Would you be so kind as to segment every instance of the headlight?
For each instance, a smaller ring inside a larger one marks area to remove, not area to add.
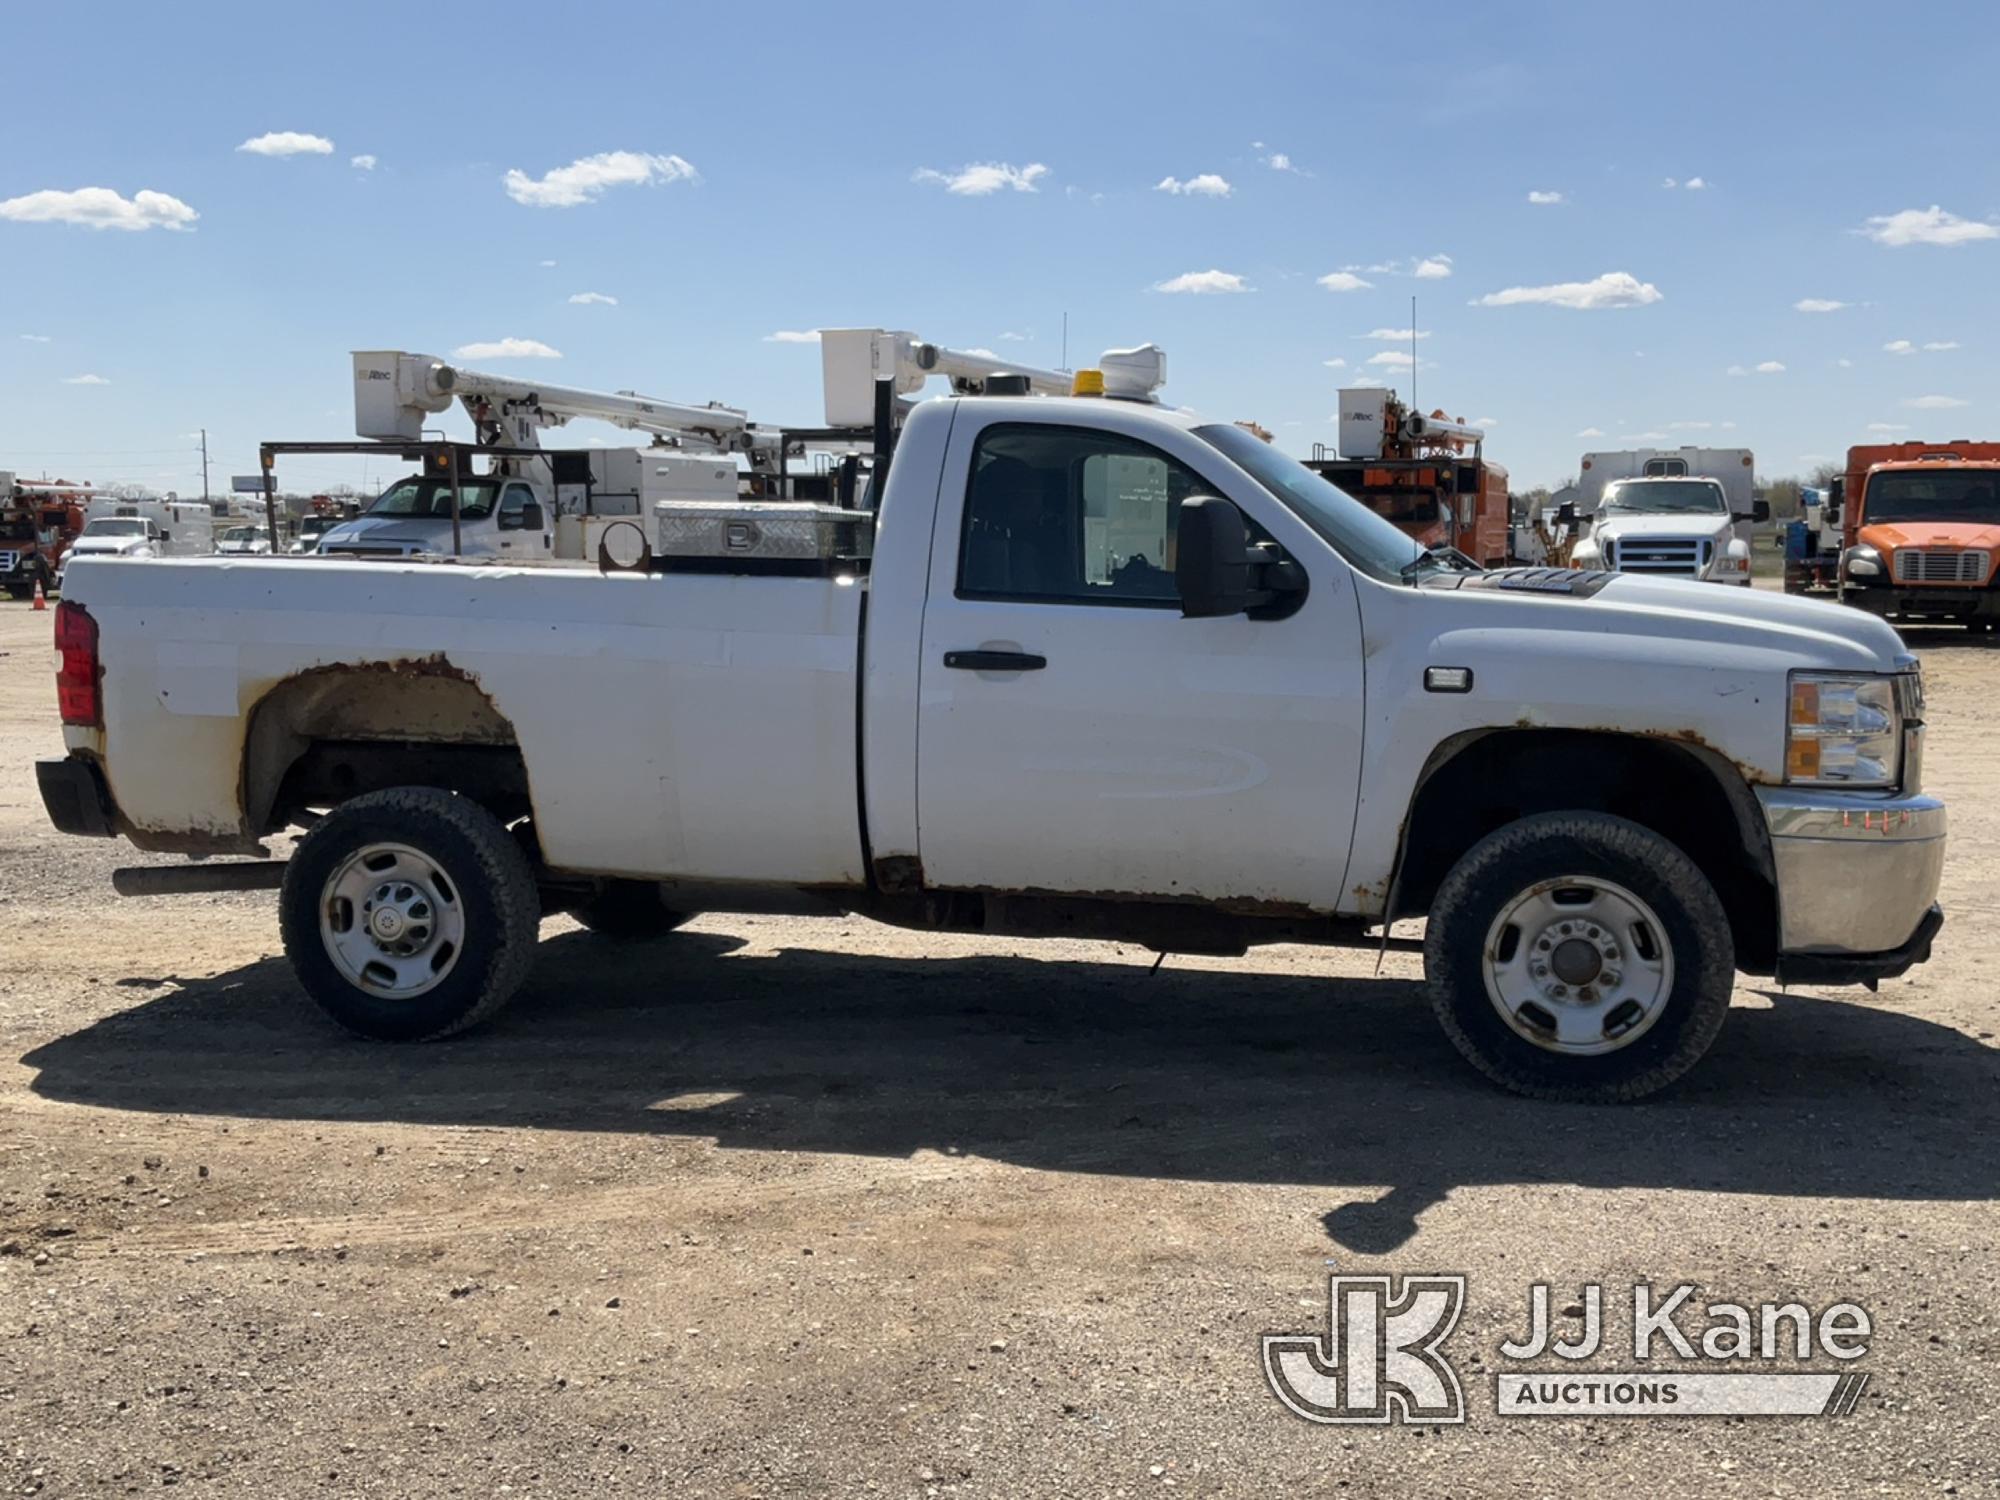
[[[1787,731],[1786,780],[1793,783],[1880,788],[1894,783],[1898,769],[1901,728],[1894,677],[1810,673],[1794,673],[1790,683]]]
[[[1872,546],[1862,544],[1849,549],[1844,559],[1844,569],[1850,577],[1880,577],[1886,573],[1880,553]]]

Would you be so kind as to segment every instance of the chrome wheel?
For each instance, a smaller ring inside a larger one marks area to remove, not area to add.
[[[390,999],[412,998],[426,993],[451,974],[465,941],[465,915],[455,885],[431,858],[402,844],[378,843],[363,846],[338,865],[324,884],[320,906],[320,932],[326,951],[343,976],[359,989]]]
[[[1595,876],[1567,876],[1534,884],[1505,905],[1487,932],[1481,961],[1486,992],[1496,1011],[1516,1034],[1547,1051],[1573,1056],[1610,1053],[1637,1041],[1662,1014],[1673,991],[1674,963],[1666,928],[1652,908],[1627,888]]]

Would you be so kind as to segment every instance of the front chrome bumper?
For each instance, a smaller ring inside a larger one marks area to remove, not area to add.
[[[1946,811],[1940,799],[1922,794],[1847,793],[1825,789],[1761,787],[1757,789],[1771,837],[1777,884],[1781,968],[1784,955],[1881,957],[1907,948],[1935,905],[1945,849]]]

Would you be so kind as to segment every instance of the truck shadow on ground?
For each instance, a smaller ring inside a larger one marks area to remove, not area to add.
[[[1584,1109],[1522,1101],[1487,1087],[1448,1048],[1414,983],[1093,962],[1055,963],[1020,954],[926,959],[808,950],[747,957],[728,936],[696,932],[624,948],[573,932],[548,940],[524,995],[492,1025],[444,1045],[394,1048],[345,1038],[306,1005],[283,962],[271,958],[205,979],[123,979],[163,993],[26,1054],[39,1096],[102,1108],[257,1119],[341,1120],[687,1134],[730,1148],[901,1156],[929,1147],[1058,1171],[1328,1187],[1327,1234],[1348,1251],[1381,1254],[1410,1240],[1423,1210],[1465,1184],[1541,1184],[1899,1200],[2000,1198],[2000,1162],[1978,1146],[2000,1127],[2000,1052],[1950,1028],[1873,1004],[1772,993],[1736,1007],[1714,1054],[1674,1092],[1635,1106]]]

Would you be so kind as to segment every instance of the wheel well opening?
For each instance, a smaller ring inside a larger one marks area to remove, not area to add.
[[[398,786],[431,786],[469,796],[508,821],[530,811],[528,779],[512,726],[473,677],[440,658],[318,668],[286,680],[261,699],[249,717],[242,784],[246,825],[260,834],[279,831],[313,809],[331,807],[359,795]]]
[[[1439,760],[1420,783],[1409,818],[1395,896],[1396,914],[1411,917],[1427,911],[1449,869],[1479,840],[1518,818],[1554,811],[1597,811],[1624,817],[1659,834],[1683,850],[1708,877],[1730,918],[1739,968],[1768,973],[1775,960],[1777,914],[1769,851],[1755,799],[1735,769],[1710,752],[1674,741],[1611,733],[1527,729],[1494,731],[1466,740]]]

